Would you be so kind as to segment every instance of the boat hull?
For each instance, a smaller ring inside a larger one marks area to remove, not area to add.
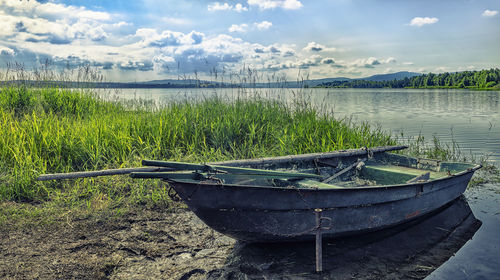
[[[424,183],[337,189],[308,189],[265,187],[215,184],[201,184],[177,182],[172,184],[179,195],[199,218],[216,231],[245,242],[271,242],[305,240],[315,239],[316,229],[315,209],[322,209],[321,215],[331,221],[324,220],[322,233],[325,238],[339,237],[377,230],[401,224],[423,216],[436,210],[460,196],[465,190],[475,170],[471,169],[451,176]]]

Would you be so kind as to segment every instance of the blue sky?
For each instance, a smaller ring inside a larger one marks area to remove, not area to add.
[[[338,0],[325,1],[285,0],[191,1],[153,0],[119,1],[38,1],[0,0],[0,67],[5,68],[8,62],[21,62],[31,70],[47,59],[57,67],[73,67],[88,64],[100,70],[109,81],[139,81],[168,78],[176,78],[180,75],[207,77],[215,70],[228,74],[237,73],[244,67],[249,67],[265,75],[283,75],[294,81],[298,76],[313,78],[342,77],[353,78],[400,71],[433,72],[476,70],[500,66],[500,0],[458,0],[454,1]]]

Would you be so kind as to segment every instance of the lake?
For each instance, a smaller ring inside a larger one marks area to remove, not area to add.
[[[488,91],[405,89],[269,89],[246,90],[232,89],[126,89],[116,93],[115,97],[126,99],[142,99],[155,100],[159,105],[176,100],[193,100],[216,95],[229,98],[244,97],[251,97],[256,94],[263,97],[281,99],[291,102],[302,98],[340,118],[352,118],[356,121],[366,121],[380,126],[394,135],[404,135],[404,137],[414,137],[423,136],[429,144],[435,135],[443,143],[456,143],[461,149],[464,155],[479,158],[487,155],[488,161],[498,166],[500,162],[500,91]],[[443,264],[427,277],[431,279],[500,279],[500,234],[500,184],[486,184],[467,189],[465,196],[475,217],[483,223],[467,242]],[[450,237],[457,231],[458,227],[454,230],[450,230]],[[424,257],[432,257],[432,252],[427,256],[424,252]],[[447,247],[448,243],[441,246]]]
[[[358,121],[367,121],[374,124],[379,124],[394,135],[400,136],[402,132],[405,137],[416,137],[421,134],[429,143],[435,135],[441,142],[451,144],[453,140],[460,148],[465,156],[472,155],[477,158],[487,156],[490,162],[500,162],[500,91],[482,91],[426,89],[277,89],[130,89],[125,89],[116,94],[119,98],[130,99],[142,98],[155,100],[160,104],[175,100],[198,99],[215,95],[232,98],[241,97],[250,97],[255,94],[267,98],[277,98],[289,101],[303,98],[340,118],[348,117]]]

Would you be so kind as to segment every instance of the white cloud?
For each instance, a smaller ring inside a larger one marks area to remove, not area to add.
[[[282,7],[285,9],[288,9],[293,10],[298,9],[304,6],[302,4],[300,1],[294,0],[285,0],[283,3]]]
[[[272,25],[272,23],[268,21],[263,21],[259,23],[257,22],[255,22],[254,25],[255,25],[257,29],[261,30],[265,30],[269,29]]]
[[[66,19],[82,20],[103,21],[111,20],[111,14],[104,12],[94,11],[86,9],[85,7],[67,6],[63,4],[49,3],[41,3],[37,1],[20,1],[9,0],[5,1],[1,1],[4,11],[12,15],[19,15],[23,16],[44,18],[49,20]]]
[[[118,67],[123,70],[137,70],[136,68],[155,70],[159,73],[163,73],[173,71],[180,71],[184,73],[192,73],[193,71],[206,72],[222,65],[228,69],[232,69],[240,64],[242,60],[250,62],[255,54],[253,50],[257,48],[266,48],[258,44],[251,44],[240,39],[232,37],[228,35],[220,35],[207,37],[205,34],[194,31],[187,33],[176,32],[168,30],[160,31],[152,29],[142,29],[138,31],[138,36],[141,40],[135,43],[121,47],[122,51],[126,51],[123,59],[118,60]],[[172,42],[164,45],[165,41]]]
[[[300,1],[296,0],[248,0],[247,2],[250,6],[254,5],[259,7],[262,10],[280,8],[287,10],[294,10],[299,9],[303,7],[303,5]]]
[[[288,57],[292,57],[296,55],[296,53],[292,46],[286,45],[277,44],[273,44],[266,47],[261,46],[254,48],[253,52],[259,55],[268,55],[263,58],[267,58],[267,56],[275,56]]]
[[[434,71],[439,73],[448,72],[449,72],[449,68],[444,66],[439,66],[441,67],[436,67]]]
[[[83,41],[87,40],[94,41],[102,41],[110,36],[106,30],[120,27],[108,23],[113,18],[111,14],[104,12],[91,11],[83,7],[67,6],[62,4],[48,3],[40,3],[36,1],[2,1],[1,3],[3,10],[0,23],[0,36],[8,37],[10,41],[47,42],[54,44],[69,44],[75,40]],[[124,26],[122,22],[116,24]]]
[[[467,66],[464,66],[466,67],[462,66],[458,67],[458,71],[469,71],[476,70],[476,67],[471,65]]]
[[[238,3],[237,3],[233,9],[233,10],[237,12],[248,11],[248,8],[243,6],[242,4]]]
[[[412,62],[403,62],[402,65],[411,66],[409,65],[414,65],[414,63]]]
[[[238,32],[242,33],[247,31],[248,26],[249,25],[245,24],[236,25],[238,24],[233,24],[229,27],[228,31],[231,32]]]
[[[209,4],[207,7],[208,11],[214,12],[215,11],[222,11],[233,10],[237,12],[249,11],[248,10],[248,8],[243,6],[242,4],[238,3],[235,5],[234,6],[230,4],[226,3],[220,4],[222,3],[216,2],[215,3]]]
[[[222,4],[218,2],[216,2],[212,4],[209,4],[207,8],[209,12],[210,11],[216,11],[231,10],[233,6],[228,4],[229,3],[224,3]]]
[[[16,52],[12,49],[7,47],[0,46],[0,55],[9,55],[13,56],[15,53]]]
[[[363,58],[354,60],[353,62],[347,63],[347,66],[351,67],[360,68],[374,68],[378,65],[387,64],[391,64],[396,63],[396,59],[394,57],[390,57],[386,59],[378,59],[374,57],[370,57],[368,58]]]
[[[439,20],[439,19],[435,17],[429,18],[431,17],[416,17],[412,19],[410,23],[411,26],[415,26],[420,27],[424,25],[428,25],[437,23]]]
[[[251,68],[266,71],[279,71],[293,77],[298,69],[306,69],[312,73],[336,73],[340,70],[349,72],[360,71],[364,72],[365,67],[372,68],[376,65],[394,63],[395,59],[391,57],[382,59],[368,58],[348,62],[332,58],[331,52],[337,52],[341,50],[314,42],[309,42],[306,47],[276,43],[267,45],[249,42],[231,35],[196,32],[179,32],[174,28],[157,29],[147,28],[137,28],[134,24],[123,21],[124,17],[61,4],[18,1],[14,0],[0,10],[0,59],[34,63],[46,58],[50,59],[57,65],[63,66],[68,62],[73,66],[88,63],[106,71],[107,77],[115,77],[122,80],[139,77],[147,79],[154,77],[163,78],[167,75],[175,75],[179,73],[207,73],[215,68],[219,69],[223,68],[229,73],[238,71],[243,64]],[[240,32],[264,30],[274,27],[272,23],[266,20],[259,22],[251,22],[231,25],[229,32]],[[299,1],[253,1],[262,5],[254,4],[253,8],[273,7],[283,9],[291,7]],[[164,23],[175,25],[189,23],[180,18],[165,17],[160,19]],[[243,11],[247,8],[237,4],[229,5],[232,11]],[[148,74],[138,75],[139,70]],[[75,16],[66,13],[76,11]],[[222,1],[219,7],[226,7]],[[50,9],[43,5],[49,5]]]
[[[112,24],[113,27],[117,27],[118,28],[126,26],[130,26],[133,24],[129,23],[128,23],[124,21],[120,21],[120,22]]]
[[[319,44],[315,42],[309,42],[307,46],[302,49],[304,50],[312,52],[318,52],[324,50],[325,46]]]
[[[321,61],[321,63],[326,64],[334,64],[335,62],[336,61],[332,58],[323,58]]]
[[[159,54],[155,56],[154,56],[152,60],[152,61],[155,65],[157,69],[161,71],[163,69],[169,69],[170,66],[168,65],[172,65],[172,67],[175,63],[175,58],[172,58],[174,57],[163,54]]]
[[[136,31],[136,36],[143,38],[141,42],[145,47],[160,47],[177,46],[181,45],[184,38],[185,34],[178,32],[168,31],[170,30],[164,31],[160,34],[157,33],[155,29],[147,28],[141,28]]]
[[[498,13],[498,11],[494,10],[487,10],[489,9],[485,10],[482,14],[483,17],[492,17],[497,15]]]
[[[88,30],[88,37],[93,41],[100,41],[105,39],[108,38],[109,35],[105,32],[102,26],[98,26]]]
[[[317,66],[321,63],[322,59],[323,58],[319,55],[312,55],[311,57],[304,59],[298,62],[298,67],[301,68],[305,69],[310,67]]]
[[[388,58],[383,62],[387,64],[391,63],[395,63],[397,62],[395,58],[394,57],[390,57]]]
[[[232,33],[236,32],[243,33],[248,31],[257,29],[263,31],[261,30],[266,30],[270,28],[272,25],[272,23],[268,21],[263,21],[261,22],[256,22],[252,25],[254,26],[248,26],[250,25],[244,23],[242,24],[232,24],[228,29],[228,31]]]
[[[291,49],[289,49],[282,52],[283,53],[282,56],[285,57],[291,57],[296,55],[296,54],[295,50]]]
[[[162,21],[170,25],[176,25],[180,26],[183,25],[187,25],[191,24],[191,21],[188,19],[183,18],[169,17],[164,17],[163,16]]]
[[[376,58],[374,57],[370,57],[366,59],[358,59],[348,65],[351,66],[365,68],[374,68],[374,66],[379,65],[382,63]]]
[[[82,9],[70,8],[62,4],[51,4],[11,1],[6,9],[0,11],[0,59],[26,62],[30,65],[44,59],[52,60],[55,65],[65,66],[68,61],[73,67],[87,62],[101,69],[123,74],[123,77],[131,77],[135,71],[147,71],[160,75],[168,72],[174,75],[179,71],[189,73],[195,70],[207,72],[215,67],[224,67],[229,70],[241,67],[241,62],[245,61],[246,65],[259,66],[273,57],[281,58],[286,51],[287,56],[294,56],[293,48],[280,45],[265,45],[254,44],[226,35],[212,34],[208,36],[197,31],[185,32],[178,32],[174,30],[160,30],[148,28],[135,29],[133,25],[123,21],[120,16],[114,21],[112,15],[107,16]],[[259,22],[255,25],[241,24],[234,27],[234,31],[240,31],[252,28],[269,28],[271,22]],[[46,7],[38,7],[50,4],[54,11],[59,10],[62,14],[44,12],[40,14],[24,8],[23,4],[47,11]],[[79,11],[80,19],[64,13],[69,11]],[[232,9],[245,10],[242,6],[235,5]],[[164,22],[172,21],[172,18],[163,18]],[[264,53],[256,53],[256,49],[261,49]]]
[[[304,51],[315,52],[323,52],[321,51],[334,52],[338,50],[335,48],[329,48],[325,46],[315,42],[309,42],[306,47],[303,48]]]
[[[276,70],[291,69],[297,68],[302,69],[309,69],[313,67],[318,69],[325,65],[333,66],[338,68],[345,67],[341,65],[335,65],[335,60],[329,57],[325,58],[319,55],[312,55],[312,56],[300,59],[298,59],[294,62],[289,60],[282,62],[266,62],[265,68],[276,71]]]
[[[159,48],[170,47],[174,47],[184,45],[196,45],[201,43],[204,39],[205,35],[202,33],[194,31],[186,34],[185,33],[166,30],[159,35],[155,29],[145,28],[136,30],[136,36],[142,39],[138,44],[142,45],[144,47],[155,47]]]
[[[134,77],[136,71],[150,72],[149,77],[161,77],[167,73],[175,75],[180,71],[186,74],[196,70],[207,73],[215,67],[223,67],[229,71],[237,69],[244,63],[256,69],[263,66],[265,62],[273,59],[280,60],[284,57],[295,57],[295,51],[293,46],[279,44],[265,45],[251,43],[228,35],[204,34],[196,31],[180,32],[170,29],[161,30],[149,28],[136,28],[133,24],[125,22],[122,17],[69,6],[62,4],[11,1],[0,10],[0,59],[25,62],[29,65],[45,59],[53,60],[54,64],[64,67],[68,61],[73,67],[85,63],[107,70],[106,74],[121,80]],[[235,25],[231,30],[236,31],[266,29],[272,26],[271,22],[264,21],[250,24]],[[185,23],[180,19],[165,17],[162,21],[177,24]],[[233,11],[244,11],[245,7],[234,4]],[[0,6],[5,3],[0,0]],[[43,5],[49,5],[50,9]],[[42,9],[43,13],[37,11]]]

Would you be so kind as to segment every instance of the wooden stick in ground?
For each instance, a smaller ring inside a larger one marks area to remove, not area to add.
[[[327,183],[338,177],[352,169],[362,162],[367,159],[359,159],[359,160],[345,168],[331,176],[321,181],[324,183]]]
[[[141,167],[139,168],[130,168],[110,169],[94,171],[78,172],[65,173],[45,174],[41,175],[36,179],[39,181],[57,180],[66,179],[84,178],[91,177],[105,176],[118,175],[122,175],[129,174],[133,172],[161,172],[172,171],[172,168],[150,167]]]
[[[316,230],[316,272],[322,272],[322,245],[321,226],[321,214],[322,210],[320,209],[315,209]]]

